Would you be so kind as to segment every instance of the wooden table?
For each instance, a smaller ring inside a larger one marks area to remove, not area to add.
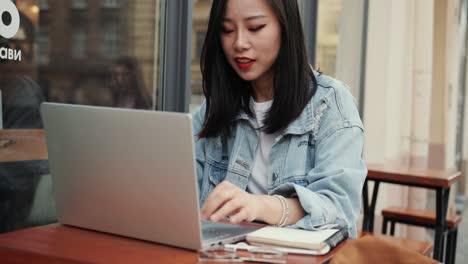
[[[47,160],[48,156],[47,147],[46,147],[44,130],[40,129],[0,129],[0,162],[24,161],[27,160]]]
[[[364,216],[362,231],[373,232],[373,227],[376,203],[378,194],[379,186],[381,182],[390,183],[408,186],[432,189],[436,191],[436,223],[434,249],[434,258],[440,261],[444,260],[443,259],[444,237],[447,229],[446,220],[449,194],[451,185],[461,179],[461,173],[455,169],[447,170],[434,170],[423,168],[411,168],[407,166],[389,165],[382,165],[368,164],[368,172],[363,191],[363,198]],[[375,181],[371,202],[369,204],[368,193],[368,180]]]
[[[198,258],[196,252],[128,238],[57,224],[30,228],[0,235],[0,249],[1,263],[35,263],[39,264],[46,263],[60,264],[69,263],[183,263],[198,263]],[[288,254],[287,263],[322,263],[330,258],[351,240],[343,242],[328,254],[323,256],[307,256]],[[390,237],[385,238],[395,242],[405,247],[419,252],[426,255],[430,254],[431,248],[426,243]]]

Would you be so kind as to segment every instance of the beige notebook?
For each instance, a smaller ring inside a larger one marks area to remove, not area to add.
[[[312,231],[297,229],[274,227],[268,226],[255,231],[247,235],[247,241],[252,244],[261,244],[275,246],[289,247],[314,250],[321,251],[327,247],[332,248],[336,246],[340,242],[347,238],[347,231],[344,229],[328,229],[317,231]]]

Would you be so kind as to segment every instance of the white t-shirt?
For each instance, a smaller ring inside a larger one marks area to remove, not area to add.
[[[260,130],[259,143],[256,150],[254,162],[254,166],[251,173],[247,187],[247,191],[253,194],[267,194],[268,190],[268,175],[270,167],[269,160],[269,156],[276,137],[280,134],[279,133],[267,134]],[[255,102],[252,97],[250,101],[250,106],[256,118],[257,124],[254,124],[254,127],[258,128],[264,126],[264,118],[266,113],[270,108],[272,104],[273,100],[269,101],[260,103]]]

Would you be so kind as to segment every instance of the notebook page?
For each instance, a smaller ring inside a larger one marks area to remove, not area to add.
[[[327,239],[340,229],[328,229],[316,231],[312,231],[306,230],[285,228],[273,227],[264,227],[248,235],[248,238],[254,238],[273,239],[279,241],[295,243],[300,242],[310,244],[319,244]]]

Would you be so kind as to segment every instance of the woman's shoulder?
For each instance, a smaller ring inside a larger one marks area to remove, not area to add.
[[[335,99],[335,103],[339,103],[339,99],[347,101],[352,101],[353,104],[356,105],[356,100],[350,91],[350,87],[343,82],[339,80],[329,76],[322,73],[317,73],[315,76],[317,83],[317,87],[316,92],[314,96],[314,99],[326,98],[331,100]]]
[[[363,125],[358,112],[356,100],[351,93],[349,86],[341,81],[321,73],[314,73],[317,80],[316,91],[311,100],[310,105],[313,109],[314,117],[316,118],[320,117],[322,130],[334,130],[351,126],[357,126],[363,129]]]

